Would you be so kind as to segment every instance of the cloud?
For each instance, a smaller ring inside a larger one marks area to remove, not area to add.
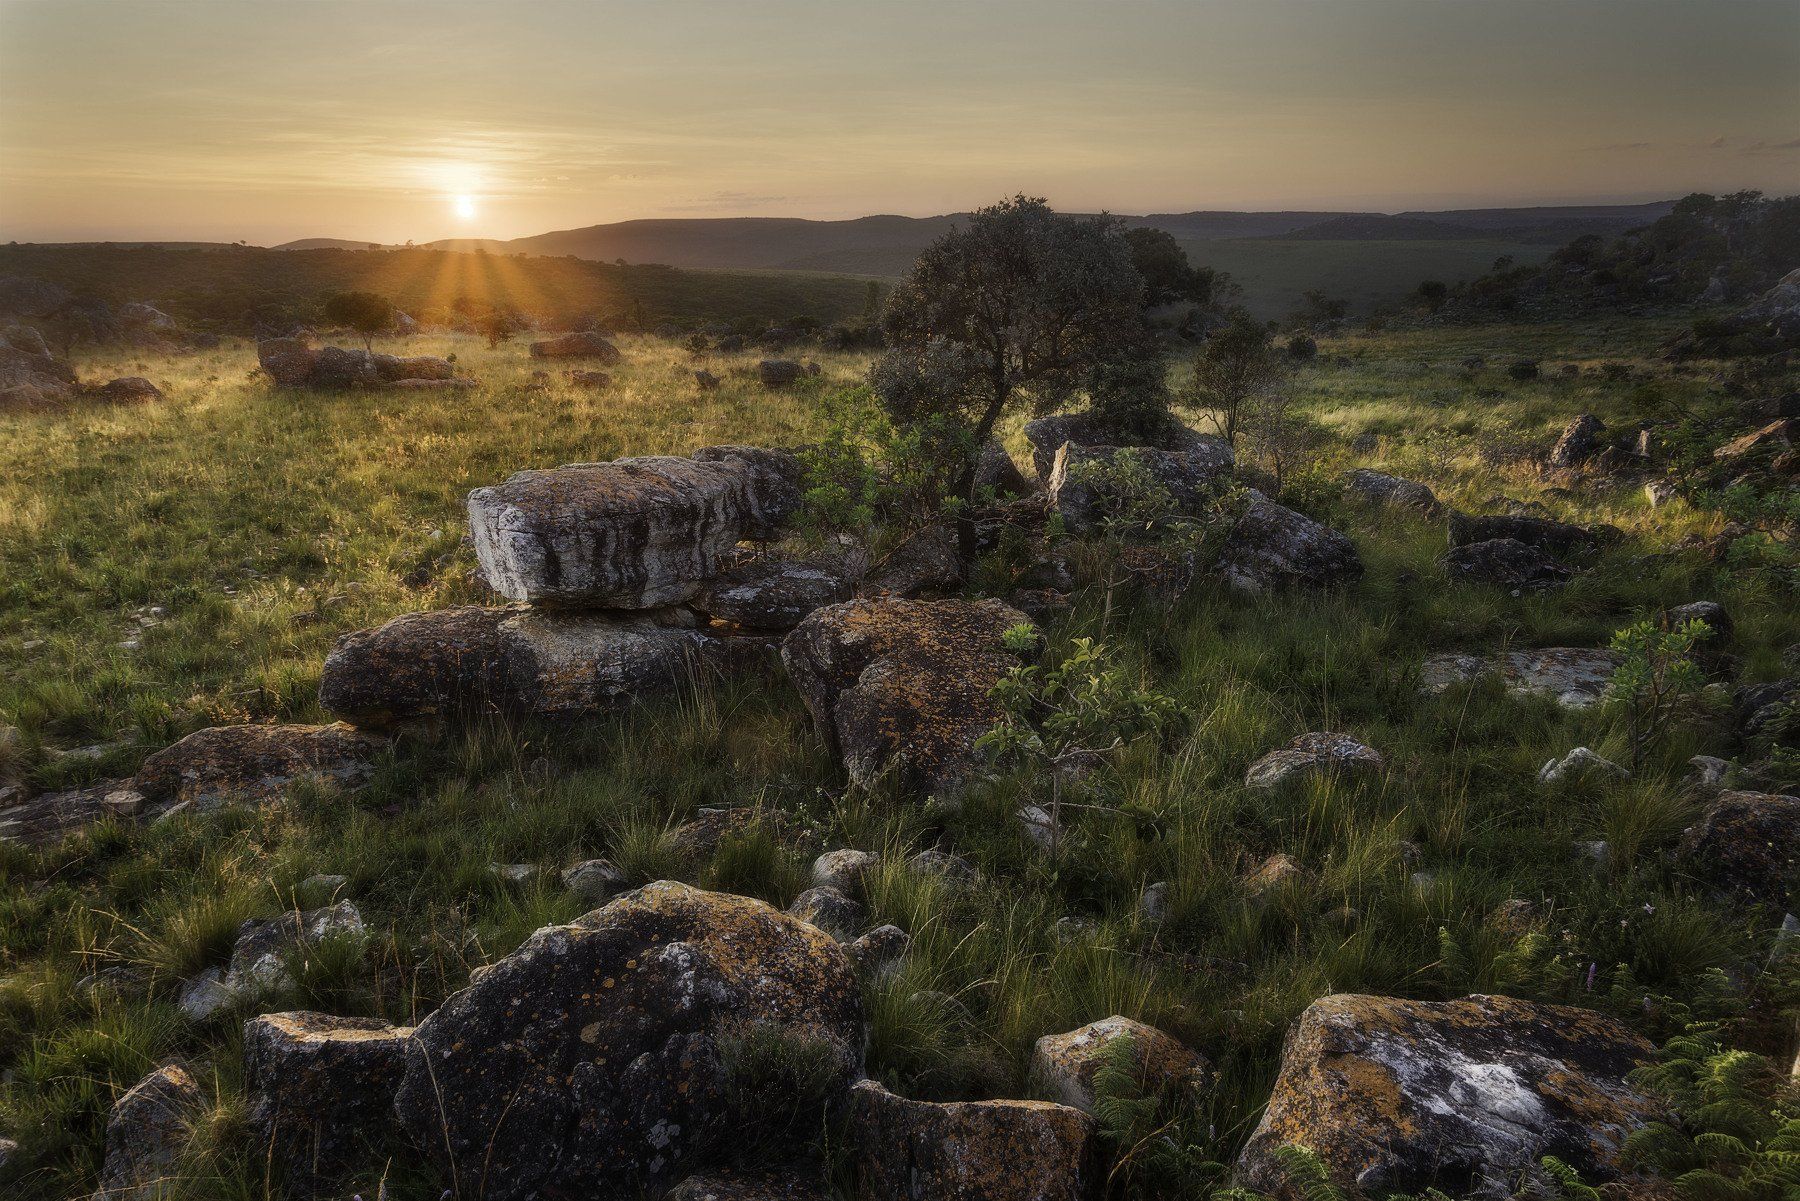
[[[690,202],[663,206],[665,211],[712,211],[761,207],[791,201],[795,197],[780,195],[758,195],[740,191],[717,191],[707,196],[692,198]]]

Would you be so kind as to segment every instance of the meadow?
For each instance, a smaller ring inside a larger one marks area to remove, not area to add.
[[[586,908],[551,872],[509,883],[489,866],[610,858],[635,882],[676,877],[785,904],[806,885],[812,854],[839,845],[889,853],[868,886],[872,923],[893,922],[913,937],[897,975],[869,983],[870,1072],[895,1088],[926,1097],[1026,1096],[1032,1040],[1117,1012],[1160,1026],[1209,1056],[1219,1077],[1180,1129],[1196,1160],[1229,1161],[1260,1115],[1287,1026],[1313,998],[1344,991],[1442,998],[1493,990],[1608,1008],[1656,1039],[1766,951],[1771,915],[1737,912],[1706,896],[1664,854],[1701,805],[1685,783],[1687,757],[1723,745],[1725,716],[1704,710],[1656,746],[1632,781],[1539,786],[1538,766],[1577,745],[1628,759],[1621,717],[1606,707],[1577,713],[1482,686],[1430,698],[1418,690],[1419,661],[1431,650],[1604,645],[1613,632],[1664,607],[1707,598],[1727,605],[1742,679],[1778,678],[1800,619],[1777,573],[1727,570],[1684,543],[1720,533],[1723,519],[1678,502],[1651,509],[1637,485],[1546,481],[1533,459],[1581,411],[1615,424],[1724,403],[1709,370],[1672,370],[1657,357],[1668,324],[1600,320],[1584,325],[1412,329],[1329,338],[1292,379],[1293,404],[1324,432],[1291,500],[1353,536],[1368,574],[1344,593],[1249,598],[1198,588],[1174,605],[1129,604],[1095,583],[1049,632],[1052,654],[1075,636],[1097,637],[1127,672],[1178,701],[1184,722],[1165,746],[1137,746],[1102,780],[1049,859],[1011,817],[1034,784],[1006,777],[952,807],[846,791],[785,678],[744,682],[644,703],[571,731],[494,723],[439,742],[402,742],[363,792],[300,791],[279,807],[98,827],[48,851],[0,844],[0,1131],[22,1142],[19,1197],[73,1197],[93,1188],[109,1104],[148,1070],[175,1057],[192,1065],[211,1099],[173,1195],[259,1199],[273,1187],[249,1149],[239,1075],[242,1007],[195,1025],[174,1007],[179,981],[228,957],[239,922],[308,903],[307,878],[340,874],[373,933],[367,945],[324,947],[262,1009],[306,1007],[412,1022],[534,930]],[[12,765],[42,788],[127,775],[145,754],[200,726],[267,719],[316,721],[319,666],[335,637],[403,612],[477,600],[462,499],[519,469],[732,442],[794,444],[820,432],[827,398],[861,385],[867,357],[821,352],[822,375],[781,393],[759,385],[752,356],[700,356],[655,338],[626,336],[610,390],[533,385],[524,347],[435,334],[376,347],[448,356],[482,383],[470,393],[323,394],[270,389],[244,340],[175,358],[112,350],[79,356],[83,376],[148,375],[167,396],[151,405],[0,415],[0,720],[20,728]],[[1615,523],[1627,536],[1561,592],[1521,597],[1444,580],[1442,523],[1354,504],[1332,482],[1356,465],[1418,478],[1459,509],[1491,512],[1507,497],[1569,521]],[[1305,730],[1346,730],[1381,751],[1391,768],[1378,782],[1324,778],[1296,791],[1251,792],[1241,782],[1249,761]],[[758,805],[788,815],[694,858],[670,834],[702,806]],[[951,848],[982,872],[967,892],[899,867],[903,851]],[[435,1199],[439,1188],[396,1146],[386,1195]],[[1245,876],[1278,851],[1307,872],[1258,894]],[[84,976],[123,964],[140,982],[127,996],[78,986]],[[1487,920],[1509,898],[1542,907],[1527,935]],[[1172,884],[1163,921],[1142,916],[1144,887]],[[1506,362],[1541,358],[1541,379],[1509,379]],[[725,377],[717,392],[695,390],[695,365]],[[1005,432],[1016,458],[1029,461],[1016,423]],[[1603,866],[1577,844],[1608,842]]]

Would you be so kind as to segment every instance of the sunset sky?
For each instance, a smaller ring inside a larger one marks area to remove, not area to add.
[[[1185,0],[1077,3],[1060,0],[646,0],[642,3],[420,0],[0,0],[0,239],[193,239],[271,243],[308,235],[391,241],[462,236],[508,237],[636,217],[921,215],[961,210],[1021,190],[1066,208],[1136,213],[1214,208],[1429,208],[1665,198],[1694,190],[1800,192],[1800,0]]]

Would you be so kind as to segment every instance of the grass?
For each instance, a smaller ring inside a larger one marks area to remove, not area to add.
[[[240,1009],[194,1026],[174,1010],[181,979],[226,961],[238,922],[290,909],[308,876],[343,874],[370,937],[314,953],[264,1007],[317,1006],[411,1023],[538,928],[583,911],[556,873],[575,861],[607,855],[634,881],[673,876],[786,902],[806,884],[809,853],[768,827],[726,839],[707,862],[684,859],[670,832],[704,806],[756,804],[784,811],[805,843],[883,852],[866,889],[873,923],[899,924],[913,941],[895,974],[868,984],[871,1072],[919,1096],[1026,1095],[1033,1040],[1117,1012],[1166,1028],[1213,1059],[1220,1083],[1204,1101],[1205,1155],[1228,1160],[1259,1117],[1287,1026],[1315,997],[1338,990],[1445,998],[1484,988],[1611,1008],[1658,1036],[1641,995],[1700,990],[1714,969],[1753,962],[1770,924],[1712,903],[1663,856],[1694,810],[1680,783],[1686,756],[1724,745],[1709,718],[1688,723],[1628,782],[1537,786],[1538,765],[1580,743],[1621,758],[1623,732],[1610,712],[1571,713],[1483,686],[1431,699],[1416,691],[1418,661],[1430,649],[1597,644],[1639,615],[1704,596],[1727,604],[1738,628],[1730,648],[1753,678],[1777,676],[1800,619],[1772,573],[1727,571],[1674,546],[1721,523],[1680,503],[1651,511],[1631,487],[1550,488],[1524,461],[1578,411],[1621,424],[1652,411],[1723,403],[1707,374],[1672,374],[1656,360],[1659,325],[1411,330],[1331,339],[1294,380],[1297,403],[1325,429],[1321,468],[1295,485],[1295,497],[1357,540],[1369,574],[1346,594],[1247,599],[1201,589],[1174,607],[1112,604],[1090,589],[1051,637],[1092,634],[1182,707],[1186,722],[1167,746],[1133,749],[1070,816],[1056,863],[1037,852],[1010,816],[1038,785],[1012,777],[952,808],[846,793],[784,681],[665,698],[569,731],[489,725],[443,743],[403,743],[359,795],[302,791],[277,808],[96,828],[51,851],[0,848],[0,1131],[23,1143],[20,1197],[73,1197],[93,1188],[109,1104],[155,1064],[182,1058],[214,1097],[182,1172],[181,1197],[262,1198],[269,1189],[245,1142],[238,1068]],[[426,336],[405,344],[410,353],[451,353],[482,385],[470,396],[276,393],[255,377],[247,343],[178,358],[86,357],[83,377],[148,374],[168,395],[150,406],[0,416],[0,719],[21,727],[24,770],[45,787],[129,772],[144,753],[200,725],[259,719],[315,720],[318,667],[335,636],[398,613],[475,599],[460,504],[466,490],[526,467],[741,441],[786,444],[808,436],[819,396],[861,378],[862,358],[822,354],[823,378],[777,395],[709,359],[726,385],[700,395],[686,353],[654,339],[628,338],[612,390],[533,389],[524,348]],[[1502,494],[1574,520],[1615,522],[1629,536],[1562,593],[1519,598],[1442,581],[1440,527],[1351,504],[1323,483],[1352,464],[1402,471],[1470,509]],[[1243,768],[1268,748],[1308,729],[1345,729],[1380,749],[1391,768],[1381,781],[1326,780],[1277,794],[1244,790]],[[980,869],[971,887],[907,870],[905,856],[928,845],[955,850]],[[1276,851],[1294,856],[1307,874],[1261,897],[1243,879]],[[1496,930],[1487,916],[1509,897],[1537,903],[1543,914],[1527,938]],[[438,1187],[402,1157],[388,1179],[390,1197],[436,1197]],[[1632,378],[1561,377],[1563,362],[1629,366]],[[1544,359],[1545,378],[1518,384],[1503,369],[1516,356]],[[535,863],[550,869],[521,884],[496,878],[491,863]],[[1144,919],[1144,888],[1172,884],[1166,920]],[[127,969],[117,990],[78,984],[108,966]],[[1603,869],[1575,847],[1596,838],[1613,844]],[[94,743],[118,743],[95,760],[58,753]]]

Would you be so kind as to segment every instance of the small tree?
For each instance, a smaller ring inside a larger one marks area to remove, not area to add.
[[[1235,447],[1245,408],[1252,400],[1275,390],[1285,374],[1285,367],[1272,350],[1267,331],[1240,309],[1226,326],[1211,336],[1194,361],[1193,386],[1196,403],[1209,409],[1214,427]]]
[[[1634,772],[1641,768],[1645,749],[1665,732],[1684,698],[1694,695],[1704,683],[1704,675],[1692,656],[1697,645],[1712,634],[1711,626],[1700,620],[1687,621],[1671,627],[1646,620],[1616,632],[1610,645],[1624,656],[1609,685],[1609,699],[1626,712]]]
[[[350,328],[364,337],[366,350],[372,349],[372,336],[388,328],[393,323],[395,308],[389,299],[377,293],[352,291],[336,294],[327,299],[324,309],[327,319],[336,324]]]

